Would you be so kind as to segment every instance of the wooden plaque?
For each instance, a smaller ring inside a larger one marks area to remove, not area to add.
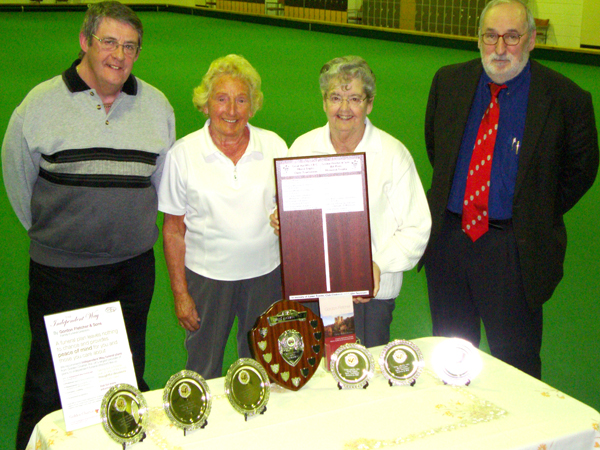
[[[283,298],[290,300],[312,301],[325,296],[341,294],[364,297],[373,297],[373,277],[365,154],[361,153],[274,159],[277,188],[277,200],[280,228],[280,245],[282,264]]]
[[[258,318],[256,326],[250,332],[250,342],[255,358],[265,369],[270,378],[276,383],[288,389],[296,391],[305,385],[314,374],[320,363],[324,350],[324,341],[323,322],[315,313],[298,302],[282,300],[273,304],[263,315]]]

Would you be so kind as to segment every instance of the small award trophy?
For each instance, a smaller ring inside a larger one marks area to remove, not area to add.
[[[273,304],[263,315],[258,318],[256,326],[251,331],[249,336],[255,359],[263,366],[271,379],[283,387],[294,391],[298,390],[308,382],[318,367],[324,351],[324,343],[323,322],[315,313],[298,302],[287,300],[282,300]]]
[[[444,341],[435,348],[432,355],[432,362],[434,369],[437,374],[445,384],[456,385],[463,385],[468,386],[471,382],[480,372],[482,368],[482,361],[477,349],[469,342],[465,340],[457,338],[451,338]]]
[[[204,428],[207,424],[207,418],[211,410],[212,398],[207,383],[198,373],[188,370],[182,370],[171,377],[168,381],[163,391],[163,407],[167,416],[176,427],[182,428],[185,436],[187,432],[199,428]]]
[[[423,356],[420,350],[414,343],[404,340],[394,340],[384,347],[379,358],[379,364],[383,375],[388,381],[390,386],[405,385],[409,385],[414,386],[424,367],[424,361]]]
[[[138,389],[128,384],[116,384],[107,391],[102,400],[100,413],[103,426],[108,435],[125,449],[129,445],[142,441],[145,437],[145,430],[147,425],[149,412],[146,400]]]
[[[244,415],[246,422],[249,417],[258,413],[262,414],[266,411],[266,407],[270,394],[270,383],[267,374],[262,366],[255,360],[248,358],[241,358],[232,364],[228,370],[225,379],[225,392],[230,403],[236,411]]]
[[[330,365],[330,370],[333,377],[337,382],[339,389],[346,389],[367,388],[369,379],[373,377],[374,373],[374,361],[370,352],[363,346],[359,344],[345,344],[337,349],[332,355]]]

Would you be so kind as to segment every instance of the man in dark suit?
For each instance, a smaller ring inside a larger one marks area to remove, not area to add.
[[[426,111],[425,137],[428,155],[433,168],[432,184],[428,197],[433,222],[430,242],[422,261],[426,270],[434,335],[465,338],[478,347],[480,339],[480,320],[484,323],[489,345],[493,355],[535,377],[541,378],[542,304],[550,298],[562,277],[567,238],[563,217],[593,184],[598,170],[598,139],[591,96],[567,78],[529,59],[529,53],[535,46],[536,29],[532,14],[520,0],[492,0],[481,13],[478,45],[482,59],[440,68],[433,81]]]

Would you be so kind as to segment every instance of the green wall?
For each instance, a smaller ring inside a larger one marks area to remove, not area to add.
[[[241,53],[255,66],[263,78],[264,106],[251,123],[277,132],[290,144],[301,134],[325,123],[317,82],[318,72],[323,63],[336,56],[355,54],[363,56],[371,65],[378,78],[378,93],[371,119],[378,126],[403,141],[412,153],[425,187],[430,185],[431,170],[425,154],[423,131],[424,112],[431,79],[439,66],[479,57],[476,51],[457,50],[260,25],[161,12],[140,12],[146,31],[142,53],[134,69],[134,73],[162,90],[170,100],[176,112],[178,138],[202,127],[204,119],[191,104],[192,90],[200,81],[212,60],[229,53]],[[598,351],[600,308],[599,264],[600,244],[596,237],[600,212],[599,182],[566,217],[569,240],[564,280],[545,309],[543,357],[545,382],[600,410],[600,365]],[[0,12],[0,34],[3,38],[0,53],[3,68],[1,77],[0,128],[3,134],[12,111],[33,86],[61,72],[68,67],[79,51],[77,35],[84,13]],[[0,378],[0,448],[13,448],[28,355],[29,335],[26,310],[28,250],[28,238],[10,208],[4,190],[0,188],[0,241],[3,247],[0,256],[0,326],[1,355]],[[172,374],[184,367],[183,332],[174,317],[168,279],[160,242],[156,245],[157,263],[157,285],[150,313],[146,378],[152,388],[161,388]],[[413,270],[406,275],[395,313],[392,337],[408,339],[431,335],[431,330],[424,274]],[[600,79],[600,67],[548,61],[544,63],[571,78],[592,94],[595,100],[597,123],[600,116],[600,87],[594,84]],[[235,357],[233,347],[229,344],[225,365],[229,366]]]

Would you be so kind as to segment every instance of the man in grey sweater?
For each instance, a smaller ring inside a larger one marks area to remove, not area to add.
[[[80,57],[64,73],[36,86],[15,110],[9,123],[2,146],[3,177],[10,202],[30,238],[30,257],[28,309],[32,340],[22,409],[17,436],[17,450],[24,450],[35,424],[47,414],[61,407],[44,321],[44,315],[115,301],[121,302],[139,389],[149,389],[144,380],[146,322],[154,287],[154,261],[153,246],[158,236],[157,218],[157,193],[165,155],[175,140],[174,110],[161,92],[130,73],[140,53],[143,33],[142,23],[131,9],[117,2],[104,2],[91,5],[85,17],[79,38],[81,49]]]

